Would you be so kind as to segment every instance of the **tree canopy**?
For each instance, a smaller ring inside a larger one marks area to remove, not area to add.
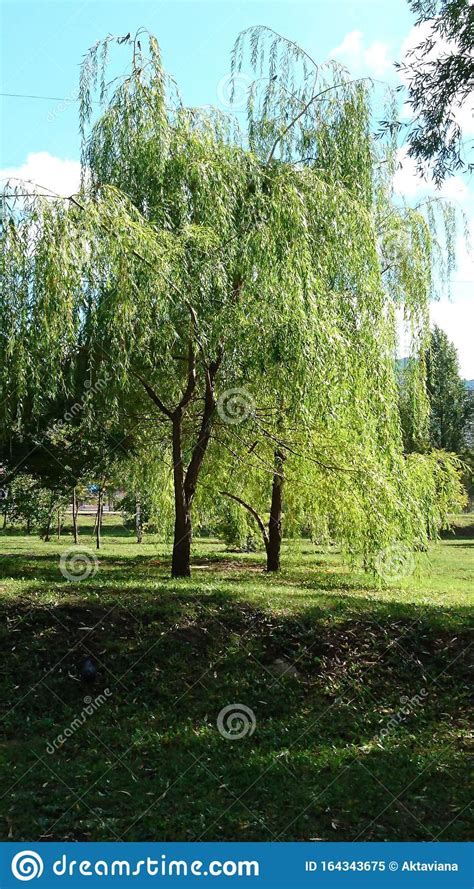
[[[473,405],[459,372],[458,354],[455,347],[443,330],[435,326],[431,334],[429,346],[426,357],[427,369],[427,388],[430,405],[430,436],[432,446],[457,453],[463,452],[465,445],[464,432],[473,412]]]
[[[472,140],[463,140],[463,133],[458,118],[459,112],[470,107],[471,115],[474,107],[474,58],[472,50],[474,43],[474,9],[469,0],[409,0],[410,7],[417,16],[416,24],[420,26],[420,41],[408,54],[407,61],[397,65],[407,83],[409,102],[414,115],[408,134],[409,154],[416,159],[423,173],[430,167],[435,181],[439,184],[446,176],[465,170],[472,171]]]
[[[156,457],[172,479],[174,503],[173,575],[189,575],[193,501],[229,488],[228,475],[264,509],[270,486],[285,478],[285,497],[294,521],[309,521],[368,557],[399,536],[411,544],[435,530],[437,472],[444,458],[404,458],[395,373],[396,310],[402,308],[411,327],[413,354],[420,354],[425,343],[435,244],[429,218],[392,202],[393,146],[378,148],[372,135],[368,84],[351,80],[339,65],[318,66],[304,51],[268,29],[258,28],[239,37],[233,55],[234,72],[249,63],[257,76],[249,92],[248,125],[245,133],[218,111],[184,108],[173,80],[164,72],[157,40],[146,33],[98,42],[85,57],[81,80],[81,123],[83,131],[83,180],[80,193],[64,201],[53,195],[25,197],[20,186],[6,196],[2,238],[2,374],[0,398],[6,429],[26,430],[62,399],[79,398],[84,414],[117,427],[137,450],[153,425]],[[110,95],[105,78],[108,51],[124,47],[130,57],[130,73],[116,81]],[[243,422],[235,422],[226,406],[237,395],[244,399]],[[103,106],[98,119],[91,120],[95,89]],[[424,413],[421,396],[414,410]],[[97,384],[106,371],[107,387]],[[455,492],[455,469],[449,491]]]

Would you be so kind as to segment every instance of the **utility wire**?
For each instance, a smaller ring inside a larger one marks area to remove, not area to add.
[[[0,92],[0,97],[9,97],[31,99],[36,100],[59,101],[76,102],[80,99],[73,97],[69,96],[65,96],[59,97],[24,94]],[[99,104],[101,103],[96,101],[92,104]]]

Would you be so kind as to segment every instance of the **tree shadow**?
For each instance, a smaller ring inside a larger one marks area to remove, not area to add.
[[[468,783],[464,772],[465,710],[468,692],[468,630],[464,626],[466,609],[386,601],[374,587],[368,600],[356,594],[360,586],[319,570],[281,611],[249,599],[248,579],[222,572],[197,571],[191,580],[174,581],[149,568],[149,557],[139,554],[133,559],[111,557],[107,569],[80,583],[63,584],[56,565],[48,568],[49,553],[27,558],[39,580],[50,581],[44,593],[25,575],[20,599],[1,604],[0,644],[8,656],[0,677],[4,742],[10,758],[4,777],[8,817],[1,828],[5,839],[114,840],[124,832],[127,840],[208,840],[322,839],[427,840],[444,827],[443,840],[468,838],[463,810]],[[223,708],[239,701],[252,711],[256,724],[254,732],[231,742],[218,731],[217,720]],[[94,701],[108,689],[110,696],[51,754],[47,748],[84,711],[85,699]],[[86,654],[95,658],[99,679],[90,686],[79,681],[79,663]],[[270,593],[274,580],[262,572],[258,583]],[[282,674],[281,662],[293,667],[291,674]]]

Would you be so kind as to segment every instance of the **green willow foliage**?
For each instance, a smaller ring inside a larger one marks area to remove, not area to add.
[[[110,99],[104,75],[112,37],[94,46],[84,61],[81,80],[81,123],[84,134],[82,191],[69,199],[9,197],[2,227],[1,374],[0,402],[7,429],[41,413],[55,396],[71,389],[78,360],[87,361],[90,393],[105,366],[110,374],[107,388],[85,402],[93,413],[97,406],[116,422],[136,416],[135,437],[140,438],[140,417],[153,411],[160,447],[160,464],[173,470],[176,515],[183,504],[189,541],[191,505],[197,491],[199,510],[204,514],[229,476],[263,507],[268,498],[276,442],[286,448],[286,518],[289,529],[302,520],[367,555],[399,537],[410,543],[434,534],[456,494],[457,469],[446,457],[403,455],[395,372],[396,312],[401,309],[411,325],[413,354],[420,355],[425,345],[435,246],[431,224],[421,213],[393,205],[390,188],[393,152],[377,150],[371,133],[368,85],[352,81],[337,64],[321,70],[302,50],[265,28],[239,37],[232,57],[235,72],[248,60],[257,75],[249,94],[249,126],[243,134],[222,113],[183,108],[173,81],[163,71],[157,40],[145,33],[117,41],[131,53],[131,74],[116,81]],[[217,398],[231,387],[245,387],[257,407],[243,426],[226,425],[215,410]],[[421,364],[414,406],[422,428],[425,399]],[[104,108],[91,126],[93,91],[99,90]],[[440,465],[451,483],[441,485]]]

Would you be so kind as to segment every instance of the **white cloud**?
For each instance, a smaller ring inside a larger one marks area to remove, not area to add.
[[[364,52],[364,60],[369,69],[377,75],[383,75],[387,70],[391,68],[392,63],[388,56],[389,45],[379,41],[375,41],[371,44],[370,44]]]
[[[461,376],[467,379],[474,379],[474,351],[472,347],[472,332],[474,328],[474,302],[471,291],[464,296],[452,301],[445,299],[432,303],[430,307],[430,316],[432,324],[436,324],[441,327],[455,345],[459,354]],[[470,291],[474,285],[467,283],[465,290]]]
[[[436,324],[443,329],[458,351],[461,375],[468,379],[474,378],[474,351],[472,347],[472,331],[474,327],[474,256],[463,235],[459,234],[456,245],[456,267],[451,280],[451,298],[445,297],[430,304],[430,317],[432,325]],[[415,161],[408,157],[406,147],[398,151],[399,166],[394,177],[394,186],[396,193],[404,197],[412,205],[423,201],[423,197],[442,196],[463,210],[470,219],[471,243],[474,243],[474,226],[472,194],[465,180],[459,176],[450,177],[444,181],[439,190],[434,189],[433,184],[424,180],[417,175]],[[402,323],[399,327],[400,356],[409,352],[408,341]]]
[[[410,56],[410,52],[413,52],[420,43],[431,37],[432,33],[432,21],[425,21],[412,28],[402,43],[400,51],[400,58],[403,63],[409,64],[415,60],[428,66],[442,55],[458,52],[456,45],[440,38],[437,34],[433,41],[433,48],[428,52],[423,54],[416,52]],[[452,107],[453,116],[465,136],[474,134],[474,94],[469,102],[465,102],[462,107]],[[407,79],[401,70],[400,75],[402,83],[407,84]],[[410,117],[410,110],[409,106],[404,109]]]
[[[474,291],[474,218],[472,218],[468,224],[467,241],[464,232],[458,235],[456,246],[456,269],[452,277],[453,290],[458,282],[466,287],[465,295],[469,291],[471,298]],[[474,348],[472,351],[474,356]]]
[[[469,188],[461,176],[454,176],[446,178],[440,188],[435,190],[432,183],[419,176],[416,169],[416,161],[408,155],[407,148],[402,148],[397,151],[397,160],[398,166],[394,176],[393,184],[395,193],[408,199],[417,198],[428,191],[435,196],[443,197],[450,201],[461,203],[469,198]]]
[[[61,196],[68,196],[78,191],[80,182],[80,162],[64,159],[54,156],[45,151],[28,154],[25,162],[21,166],[0,169],[0,188],[4,188],[7,179],[20,180],[28,183],[28,187],[33,191],[45,189]]]
[[[332,50],[331,49],[330,56],[333,57],[342,56],[346,57],[359,58],[362,52],[363,34],[360,30],[355,30],[348,33],[344,38],[341,44]]]
[[[431,328],[435,324],[443,330],[454,344],[457,349],[461,376],[466,379],[474,379],[474,351],[472,347],[472,331],[474,327],[474,301],[472,297],[473,283],[467,283],[462,287],[454,285],[455,296],[451,299],[447,297],[431,302],[429,310]],[[410,354],[411,346],[411,339],[409,329],[403,319],[403,313],[401,309],[397,313],[397,337],[398,341],[397,352],[398,357],[405,357]]]
[[[392,63],[388,55],[389,45],[380,41],[374,41],[365,48],[364,43],[364,36],[362,31],[355,30],[346,34],[341,44],[332,50],[329,55],[333,58],[340,58],[353,71],[359,73],[366,73],[381,76],[391,68]]]

